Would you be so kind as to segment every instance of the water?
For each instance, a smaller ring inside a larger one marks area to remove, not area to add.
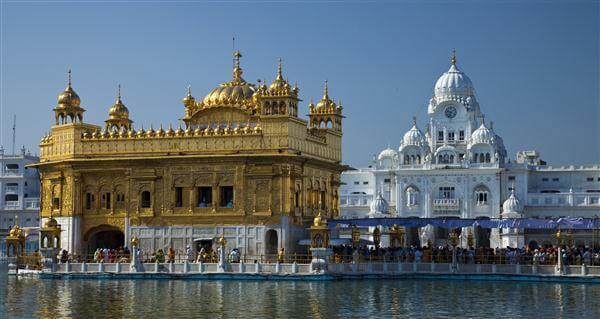
[[[94,318],[98,317],[115,318],[168,318],[172,317],[185,318],[199,317],[210,318],[363,318],[371,317],[434,318],[446,317],[465,318],[600,318],[600,285],[426,280],[366,280],[323,282],[246,281],[138,280],[58,280],[20,279],[6,276],[6,264],[0,264],[0,317],[17,318],[43,317],[48,318]]]

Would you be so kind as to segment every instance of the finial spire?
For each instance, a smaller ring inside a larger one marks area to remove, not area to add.
[[[72,72],[70,67],[68,70],[68,87],[71,87],[72,83],[72,76],[71,74]]]
[[[188,85],[187,88],[187,92],[188,96],[191,96],[191,85]]]
[[[416,127],[416,116],[413,116],[412,119],[412,125]]]
[[[456,56],[456,51],[453,47],[451,61],[452,65],[456,66],[457,61]]]
[[[324,94],[323,98],[326,99],[328,99],[329,98],[328,93],[328,80],[325,80],[324,89]]]
[[[240,67],[240,58],[242,57],[242,53],[241,55],[240,51],[235,51],[234,54],[234,59],[235,67],[238,68]]]
[[[278,64],[277,79],[281,80],[282,78],[282,59],[280,56]]]
[[[233,77],[234,81],[239,81],[243,82],[243,80],[242,76],[243,72],[240,66],[240,59],[242,56],[242,55],[239,51],[235,51],[234,55],[234,64]]]
[[[121,86],[122,85],[118,84],[118,94],[117,98],[120,102],[121,98]]]

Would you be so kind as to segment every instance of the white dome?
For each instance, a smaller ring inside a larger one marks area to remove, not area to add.
[[[482,123],[479,128],[472,133],[471,138],[471,145],[478,144],[491,144],[495,142],[495,134],[485,126],[485,123]]]
[[[503,209],[502,216],[510,214],[512,215],[516,214],[520,214],[522,208],[517,198],[514,194],[514,191],[511,191],[511,195],[509,197],[503,204]]]
[[[455,60],[453,60],[453,63],[448,71],[443,74],[437,81],[434,88],[434,92],[436,97],[454,96],[461,96],[468,97],[474,95],[474,88],[472,82],[468,76],[461,71],[456,67]]]
[[[389,206],[387,202],[383,197],[380,191],[378,193],[375,199],[371,202],[369,215],[374,216],[372,215],[379,214],[388,214],[389,212]]]
[[[413,121],[413,125],[411,129],[404,134],[402,142],[402,146],[414,145],[419,146],[423,145],[424,144],[426,140],[424,135],[420,129],[418,129],[416,125],[416,121]]]
[[[392,149],[388,147],[387,148],[380,152],[380,153],[378,156],[378,160],[394,159],[397,155],[397,153]]]

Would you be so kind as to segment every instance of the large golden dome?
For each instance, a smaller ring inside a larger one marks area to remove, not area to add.
[[[220,86],[214,89],[204,97],[200,105],[204,107],[219,106],[250,106],[255,105],[252,98],[256,90],[255,85],[247,82],[242,78],[243,72],[239,64],[240,52],[235,52],[236,64],[233,71],[233,80],[229,82],[221,84]]]

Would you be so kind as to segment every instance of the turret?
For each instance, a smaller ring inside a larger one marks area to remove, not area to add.
[[[341,103],[337,104],[329,97],[328,90],[328,82],[325,80],[324,94],[321,100],[315,105],[311,102],[309,105],[310,128],[329,129],[340,132],[342,131],[342,120],[344,117],[342,113],[343,108]]]
[[[280,57],[276,77],[271,83],[267,89],[266,81],[263,85],[260,85],[258,91],[254,94],[255,100],[261,105],[261,115],[265,116],[278,115],[284,115],[297,117],[298,102],[301,101],[298,97],[299,90],[296,84],[293,88],[283,77],[282,66],[282,61]]]
[[[121,87],[119,84],[117,98],[115,103],[109,110],[109,118],[105,122],[105,127],[107,131],[115,130],[119,131],[123,129],[128,131],[131,130],[133,121],[129,119],[129,112],[127,108],[123,103],[121,99]]]
[[[71,71],[69,68],[68,75],[68,84],[66,88],[58,97],[57,105],[53,110],[55,114],[55,125],[62,125],[67,124],[70,118],[71,123],[81,123],[83,120],[83,113],[86,111],[80,105],[80,99],[79,97],[72,87],[71,76]]]

